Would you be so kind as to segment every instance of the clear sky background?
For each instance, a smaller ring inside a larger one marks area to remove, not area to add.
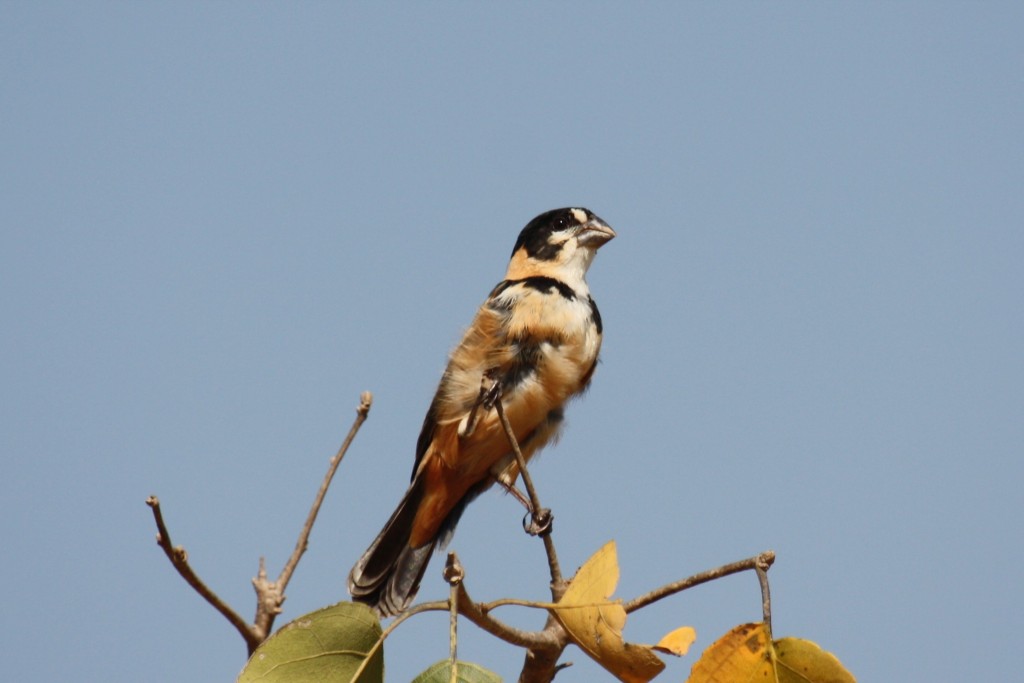
[[[185,545],[200,576],[249,619],[259,555],[276,576],[292,546],[329,459],[349,427],[361,390],[374,391],[375,406],[329,494],[279,623],[345,598],[346,572],[383,523],[407,484],[418,429],[450,348],[503,270],[517,232],[537,212],[569,204],[592,208],[620,233],[599,253],[589,279],[607,329],[602,363],[589,394],[571,407],[565,437],[532,468],[544,502],[556,512],[555,540],[569,572],[611,538],[619,543],[622,597],[770,548],[779,554],[772,576],[776,634],[810,638],[833,652],[863,681],[1008,680],[1019,674],[1024,445],[1024,6],[1020,3],[508,3],[349,4],[5,2],[0,8],[0,401],[0,576],[7,591],[0,617],[5,680],[230,681],[246,660],[240,637],[176,575],[156,545],[146,495],[159,494],[175,542]],[[518,504],[494,491],[471,506],[454,541],[478,599],[548,597],[543,548],[521,532]],[[688,592],[629,618],[629,639],[650,643],[678,624],[697,627],[698,652],[735,624],[760,618],[757,579],[745,574]],[[448,653],[445,615],[415,619],[386,646],[389,681],[404,681]],[[459,652],[514,681],[523,655],[465,623]],[[608,679],[574,647],[559,682]],[[540,627],[544,615],[509,607],[498,614],[523,627]],[[435,558],[420,597],[437,600],[446,594]],[[661,680],[685,680],[693,657],[671,663]]]

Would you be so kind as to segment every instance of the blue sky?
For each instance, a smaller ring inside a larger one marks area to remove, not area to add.
[[[279,623],[345,598],[344,575],[389,514],[406,485],[418,429],[450,348],[503,270],[518,229],[541,210],[587,205],[620,234],[602,250],[588,278],[606,324],[603,360],[589,395],[571,407],[565,437],[532,468],[543,501],[556,512],[555,538],[565,568],[575,568],[610,538],[619,542],[621,597],[772,548],[775,634],[810,638],[835,653],[862,681],[1007,680],[1020,669],[1013,655],[1021,621],[1024,292],[1024,9],[1017,3],[730,3],[560,4],[8,3],[0,9],[0,252],[1,576],[9,591],[0,620],[10,680],[230,681],[245,662],[241,638],[178,578],[156,546],[146,495],[160,495],[170,529],[204,579],[248,618],[258,557],[278,573],[363,390],[375,392],[375,406],[329,494]],[[521,533],[516,502],[493,492],[471,506],[454,541],[476,598],[547,597],[541,545]],[[680,624],[696,626],[700,651],[727,629],[761,614],[753,575],[699,588],[630,617],[627,636],[648,643]],[[445,616],[418,618],[387,644],[388,680],[404,681],[448,653]],[[522,654],[464,624],[459,653],[515,680]],[[573,649],[559,681],[601,680],[599,670]],[[499,615],[524,627],[539,627],[543,616],[511,608]],[[420,597],[445,595],[436,559]],[[660,680],[685,680],[692,657],[671,664]]]

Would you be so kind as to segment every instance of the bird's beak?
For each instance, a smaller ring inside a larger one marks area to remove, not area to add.
[[[577,233],[578,243],[582,246],[589,246],[596,249],[615,237],[616,233],[609,225],[599,218],[595,217],[582,225]]]

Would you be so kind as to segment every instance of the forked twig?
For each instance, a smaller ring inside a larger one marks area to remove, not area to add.
[[[157,527],[157,542],[176,570],[194,590],[227,619],[242,636],[251,654],[268,635],[285,599],[284,592],[302,556],[307,549],[310,535],[329,486],[344,456],[368,414],[373,396],[366,391],[361,397],[356,418],[338,452],[333,456],[292,552],[276,581],[267,581],[264,558],[260,558],[258,575],[253,581],[258,600],[255,622],[249,625],[201,580],[189,564],[187,552],[180,546],[173,546],[156,495],[147,499]],[[451,586],[448,600],[421,604],[410,608],[391,623],[367,655],[357,677],[386,637],[401,623],[418,613],[430,611],[448,611],[450,616],[452,676],[456,675],[456,637],[457,615],[461,615],[482,629],[504,641],[528,650],[520,681],[550,681],[563,666],[557,662],[569,641],[568,634],[550,612],[544,628],[539,631],[526,631],[508,625],[490,615],[490,610],[500,605],[513,604],[535,607],[545,607],[542,603],[528,604],[523,601],[503,600],[482,604],[471,600],[463,582],[464,571],[452,552],[444,576]],[[525,459],[501,401],[500,386],[496,383],[488,393],[481,391],[483,408],[494,407],[507,437],[528,495],[534,524],[539,526],[551,573],[552,603],[558,603],[566,588],[550,531],[550,512],[542,507]],[[767,572],[775,560],[773,551],[766,551],[754,557],[718,567],[660,587],[625,603],[623,607],[627,614],[692,587],[742,571],[756,570],[761,588],[763,619],[770,633],[771,625],[771,607]]]
[[[152,509],[158,532],[157,541],[174,567],[192,588],[227,619],[243,637],[250,655],[269,635],[274,621],[285,599],[285,590],[308,544],[309,537],[328,488],[339,465],[365,419],[372,404],[372,393],[364,392],[361,396],[355,420],[340,448],[332,458],[293,551],[276,581],[268,581],[264,558],[260,558],[257,576],[252,580],[257,596],[256,616],[252,625],[248,624],[201,580],[189,564],[187,552],[181,547],[173,547],[161,512],[159,500],[155,495],[148,498],[146,502]]]
[[[328,489],[339,466],[360,428],[367,418],[372,404],[373,397],[371,392],[363,392],[360,396],[360,403],[356,410],[356,417],[339,449],[329,462],[329,467],[321,483],[291,555],[282,569],[277,581],[267,581],[263,558],[260,559],[259,573],[252,581],[257,594],[257,605],[254,627],[261,641],[270,635],[276,616],[281,613],[287,586],[302,556],[308,547],[309,537]]]

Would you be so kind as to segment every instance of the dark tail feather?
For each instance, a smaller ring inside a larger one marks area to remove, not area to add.
[[[368,604],[382,616],[393,616],[405,610],[415,597],[437,539],[419,548],[412,548],[409,544],[414,519],[422,497],[421,484],[415,479],[393,514],[380,533],[349,573],[348,588],[354,600]]]

